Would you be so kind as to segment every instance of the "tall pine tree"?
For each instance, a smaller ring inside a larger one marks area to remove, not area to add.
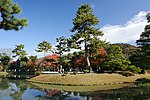
[[[142,49],[140,53],[137,55],[140,55],[136,57],[140,59],[140,64],[137,64],[141,66],[139,67],[142,67],[144,69],[150,69],[150,24],[149,24],[147,25],[145,27],[144,32],[142,32],[141,36],[140,34],[140,39],[136,41],[137,45],[139,45],[141,48]],[[149,23],[150,23],[150,13],[148,13],[146,17],[147,17],[148,24]]]
[[[76,14],[76,18],[73,19],[73,25],[74,25],[72,29],[70,30],[73,32],[75,32],[75,34],[71,36],[71,39],[70,40],[73,47],[74,48],[78,48],[78,49],[82,47],[81,43],[82,44],[84,44],[86,61],[86,69],[89,69],[89,72],[91,68],[89,58],[89,45],[91,44],[90,42],[93,37],[103,36],[101,35],[103,35],[101,31],[97,28],[93,27],[99,23],[99,21],[97,17],[95,17],[95,16],[92,12],[92,10],[88,4],[85,4],[83,5],[82,6],[78,8],[78,10]]]

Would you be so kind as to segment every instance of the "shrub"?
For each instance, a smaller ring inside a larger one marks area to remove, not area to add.
[[[84,73],[89,73],[89,70],[83,70]]]
[[[130,65],[127,69],[127,70],[132,72],[135,73],[139,73],[143,70],[141,69],[140,68],[133,65]]]
[[[0,66],[0,70],[1,72],[3,68],[1,64]]]
[[[39,75],[43,73],[41,71],[37,71],[36,73],[35,71],[35,75]]]
[[[77,73],[77,71],[73,71],[73,74],[76,75]]]
[[[120,74],[127,77],[130,76],[134,76],[135,74],[131,72],[127,71],[122,71],[118,73]]]

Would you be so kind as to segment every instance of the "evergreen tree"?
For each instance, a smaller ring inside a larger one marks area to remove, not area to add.
[[[0,22],[0,29],[9,30],[15,30],[17,31],[21,29],[25,26],[27,26],[27,19],[23,18],[16,18],[16,15],[21,13],[21,9],[17,3],[15,3],[13,4],[12,0],[0,0],[0,13],[2,21],[1,19]]]
[[[11,52],[16,55],[12,56],[14,57],[18,57],[17,63],[17,67],[20,67],[26,65],[26,64],[28,60],[28,58],[26,56],[27,54],[25,50],[24,49],[24,45],[22,44],[18,45],[16,45],[16,48]]]
[[[89,48],[90,40],[94,37],[98,37],[103,35],[101,31],[98,29],[94,27],[94,26],[98,24],[99,22],[98,18],[96,17],[95,16],[92,12],[92,10],[88,4],[85,4],[83,5],[82,6],[78,8],[78,10],[76,14],[76,18],[73,19],[73,25],[74,25],[72,29],[71,30],[72,32],[76,32],[75,34],[71,36],[70,42],[71,42],[73,48],[79,48],[77,49],[81,48],[81,44],[84,44],[85,51],[86,63],[86,70],[88,67],[90,72],[90,70],[91,66],[90,68],[89,53]]]
[[[140,34],[140,39],[136,41],[137,45],[140,45],[144,51],[150,50],[150,24],[146,25],[145,28],[144,32],[142,32],[141,36]],[[146,17],[147,17],[148,23],[150,22],[150,13],[148,13]]]
[[[56,46],[57,50],[56,53],[60,55],[60,58],[62,56],[64,52],[66,52],[70,50],[68,46],[67,40],[63,35],[62,37],[56,38],[56,42],[58,43]]]
[[[22,44],[18,45],[16,45],[16,48],[11,52],[16,55],[12,56],[14,57],[18,57],[18,59],[24,58],[27,54],[25,50],[22,49],[24,49],[24,45]]]
[[[115,45],[110,45],[110,46],[107,51],[106,61],[103,63],[102,68],[108,70],[113,70],[111,71],[118,70],[126,70],[129,65],[130,63],[131,65],[131,62],[127,60],[122,52],[122,50],[119,46]]]
[[[150,24],[146,25],[145,28],[144,32],[142,32],[141,36],[140,34],[140,39],[136,41],[137,45],[139,45],[141,48],[141,52],[136,55],[133,56],[135,57],[130,57],[133,59],[130,59],[134,61],[132,62],[139,67],[141,67],[143,69],[150,69]],[[149,24],[150,22],[150,13],[148,13],[146,17],[147,17],[147,20]],[[135,61],[134,63],[135,60],[139,60],[139,64],[138,65]]]
[[[49,51],[54,52],[52,50],[52,46],[49,42],[45,41],[44,41],[40,43],[39,43],[36,50],[34,51],[39,52],[44,52],[44,56],[45,58],[45,54]]]
[[[68,43],[67,39],[63,36],[62,36],[58,38],[56,38],[56,42],[59,44],[56,45],[57,51],[55,53],[59,55],[60,71],[62,69],[62,65],[63,61],[62,54],[63,56],[64,52],[70,51],[69,46],[68,48]],[[65,59],[64,58],[64,60],[65,60]]]

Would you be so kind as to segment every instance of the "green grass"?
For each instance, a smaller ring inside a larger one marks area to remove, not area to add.
[[[82,74],[72,75],[68,74],[64,76],[61,74],[42,74],[40,75],[35,77],[28,80],[28,81],[36,83],[46,84],[55,85],[59,85],[76,86],[87,86],[102,85],[113,84],[124,83],[128,83],[135,82],[136,79],[143,78],[150,78],[150,74],[140,74],[142,75],[137,74],[133,76],[127,77],[117,74]]]
[[[7,72],[0,72],[0,76],[4,76],[8,74]]]

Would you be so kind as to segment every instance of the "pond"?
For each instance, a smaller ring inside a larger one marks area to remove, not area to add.
[[[116,89],[102,90],[96,91],[92,91],[88,92],[86,91],[74,92],[73,90],[71,91],[60,90],[52,88],[48,88],[36,85],[34,85],[24,80],[15,80],[4,78],[0,78],[0,100],[141,100],[150,99],[150,87],[143,88],[134,86],[135,87],[127,87]]]

